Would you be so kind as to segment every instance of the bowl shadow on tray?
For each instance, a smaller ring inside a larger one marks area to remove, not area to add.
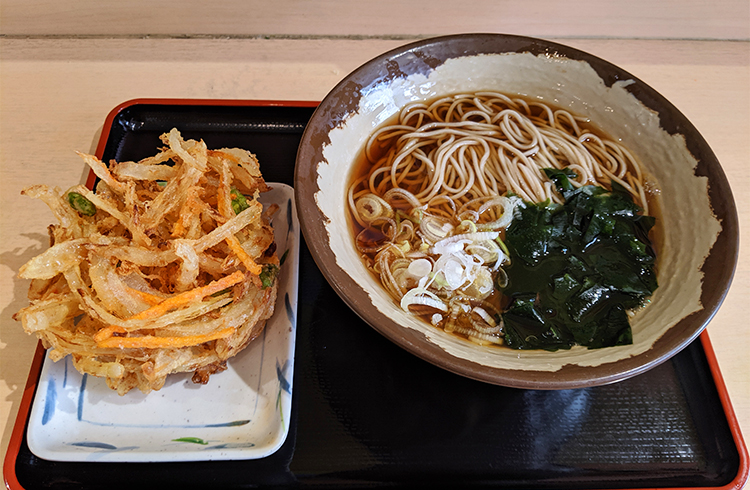
[[[706,363],[701,349],[690,349],[667,362],[633,378],[604,386],[563,390],[528,390],[502,387],[469,379],[439,368],[403,350],[368,326],[330,288],[318,271],[306,247],[302,247],[301,262],[300,325],[310,326],[298,331],[297,366],[306,366],[305,372],[296,371],[295,394],[307,402],[298,415],[298,439],[291,470],[299,476],[311,471],[324,481],[367,482],[398,482],[446,484],[491,483],[503,486],[602,486],[603,479],[622,478],[657,486],[663,480],[691,486],[703,478],[708,484],[727,483],[736,475],[738,458],[717,455],[719,437],[732,437],[722,412],[708,413],[718,404],[715,387],[700,366]],[[679,475],[665,469],[681,467]],[[706,469],[706,461],[721,463]]]

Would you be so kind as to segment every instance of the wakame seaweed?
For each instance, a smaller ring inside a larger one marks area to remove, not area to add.
[[[658,286],[654,269],[655,253],[648,236],[655,221],[653,217],[642,215],[640,208],[622,186],[613,181],[611,191],[599,186],[587,185],[576,189],[569,181],[576,175],[570,171],[546,169],[546,173],[555,183],[565,201],[562,205],[549,202],[529,203],[517,208],[513,221],[506,231],[505,242],[510,252],[511,264],[507,269],[508,283],[501,291],[510,298],[510,304],[503,314],[505,341],[510,348],[556,350],[569,348],[576,344],[594,348],[632,344],[632,335],[626,311],[643,304]]]

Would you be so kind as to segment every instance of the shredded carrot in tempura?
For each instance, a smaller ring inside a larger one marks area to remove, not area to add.
[[[227,328],[207,334],[182,337],[156,337],[151,335],[136,337],[111,337],[102,341],[97,343],[97,347],[108,348],[179,348],[197,345],[214,340],[228,337],[234,333],[235,329],[232,326]]]

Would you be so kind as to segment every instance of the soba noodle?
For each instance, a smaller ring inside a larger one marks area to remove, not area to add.
[[[348,201],[353,217],[364,230],[356,240],[371,270],[380,276],[385,286],[404,308],[426,316],[433,323],[449,331],[455,330],[478,342],[501,343],[501,327],[493,319],[501,311],[494,285],[503,283],[502,265],[509,260],[501,239],[515,208],[525,202],[563,202],[563,198],[543,169],[566,169],[575,173],[572,186],[596,185],[608,188],[616,181],[648,215],[645,176],[638,162],[622,144],[590,131],[587,120],[545,104],[492,92],[450,95],[427,103],[413,103],[403,108],[394,123],[383,126],[371,136],[364,149],[367,171],[355,177],[348,190]]]

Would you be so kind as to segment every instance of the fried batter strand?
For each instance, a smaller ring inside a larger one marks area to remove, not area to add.
[[[80,185],[61,193],[60,189],[38,184],[22,190],[22,194],[45,201],[59,222],[50,226],[50,248],[21,267],[19,277],[32,280],[29,292],[30,305],[13,315],[28,333],[37,335],[56,361],[70,354],[75,367],[83,373],[106,378],[107,385],[122,395],[136,387],[145,393],[162,388],[169,373],[194,372],[193,381],[204,385],[212,374],[226,370],[226,362],[260,334],[274,310],[277,290],[276,275],[271,283],[258,277],[267,268],[278,270],[279,263],[270,221],[273,210],[264,211],[258,199],[260,193],[268,190],[255,155],[238,148],[209,150],[203,141],[184,140],[176,128],[160,137],[165,146],[154,156],[136,162],[104,163],[94,156],[78,153],[99,178],[95,192]]]

